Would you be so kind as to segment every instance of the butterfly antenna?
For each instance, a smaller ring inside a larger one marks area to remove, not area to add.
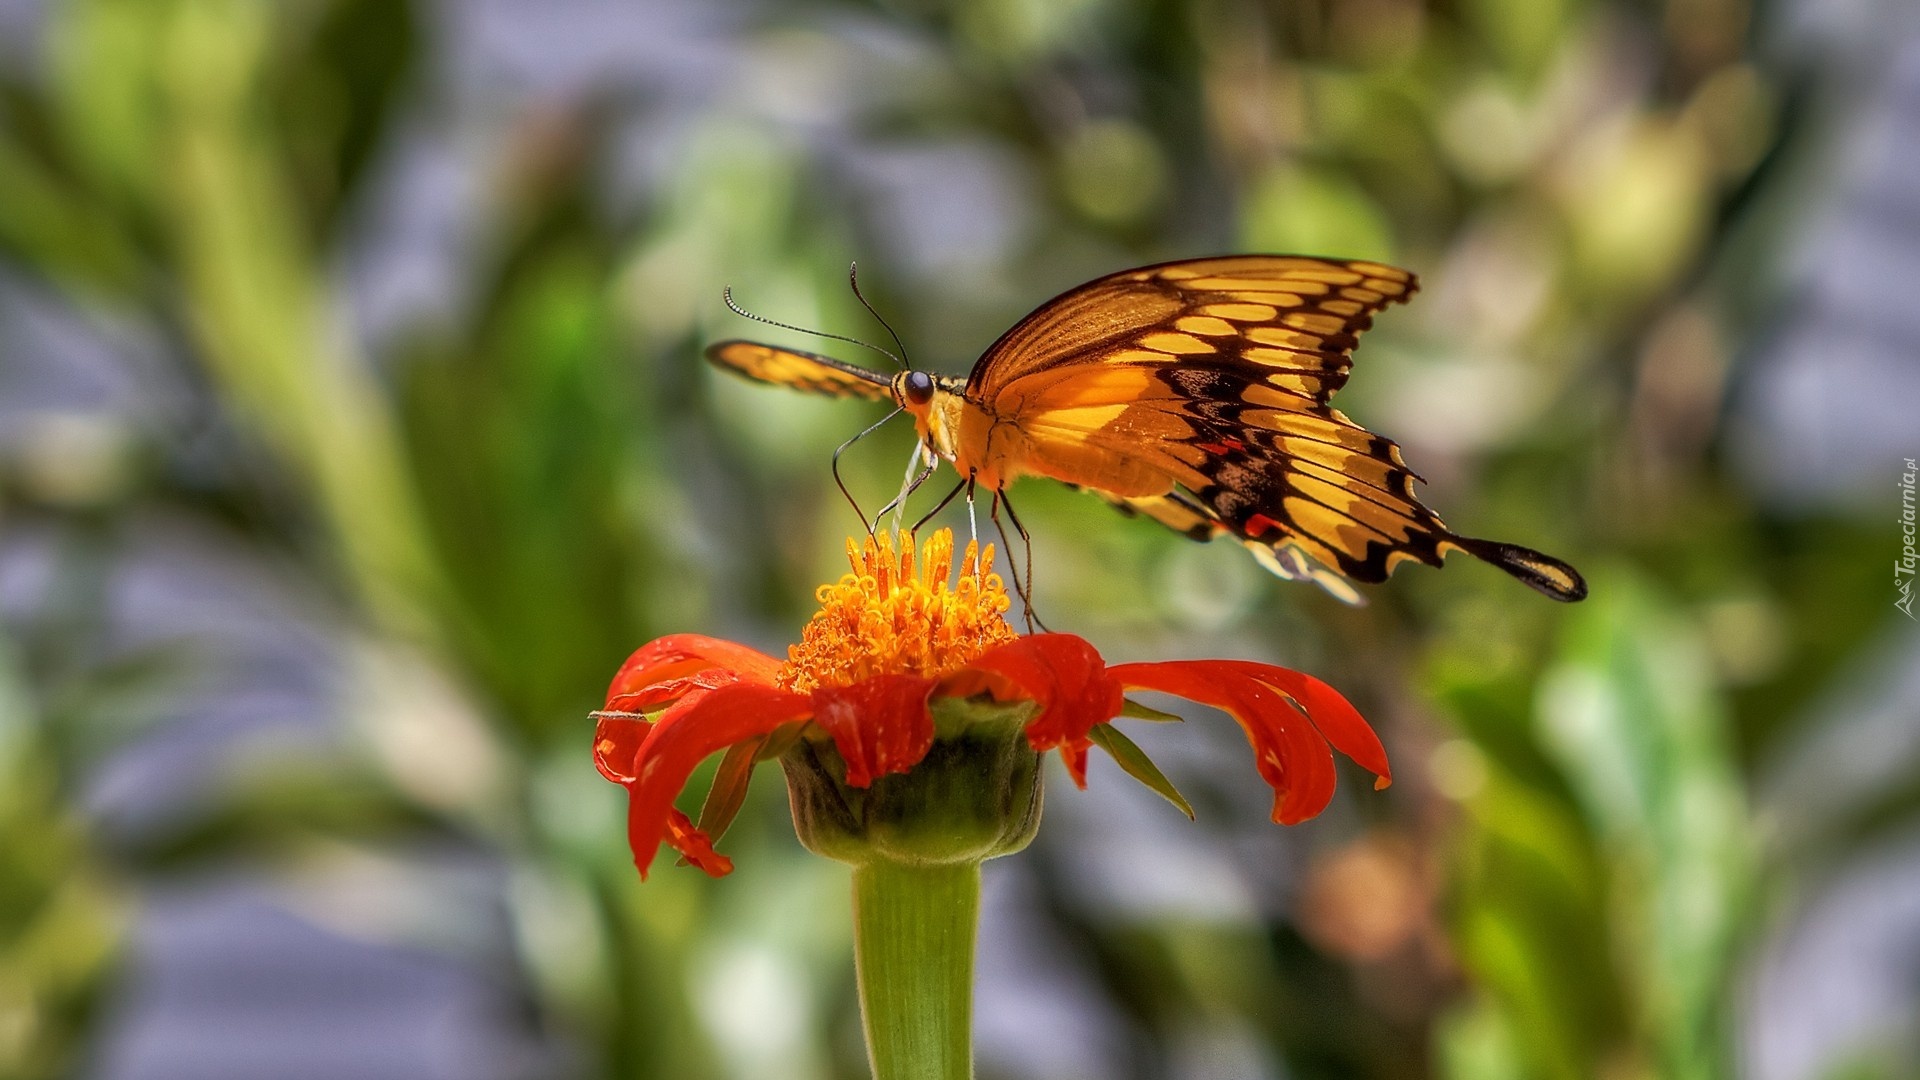
[[[857,262],[850,262],[849,281],[853,293],[866,310],[886,329],[899,351],[901,368],[911,370],[904,358],[907,351],[901,338],[892,326],[863,295],[857,282]]]
[[[723,302],[736,314],[764,324],[796,332],[844,342],[856,345],[887,356],[903,369],[907,366],[904,359],[883,348],[848,336],[804,328],[766,318],[750,312],[739,306],[732,298],[730,286],[723,288]]]
[[[831,470],[836,486],[862,522],[863,526],[867,525],[867,518],[859,504],[842,479],[839,468],[839,462],[843,453],[857,442],[900,414],[903,410],[897,407],[883,418],[851,437],[837,447],[832,456]],[[867,531],[870,536],[874,530],[872,526],[867,526]]]

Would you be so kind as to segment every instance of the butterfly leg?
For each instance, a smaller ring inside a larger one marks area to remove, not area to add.
[[[970,473],[965,482],[969,524],[969,537],[970,543],[978,544],[977,518],[975,508],[975,474]]]
[[[911,535],[917,538],[918,529],[926,524],[957,497],[964,490],[970,488],[971,480],[962,480],[941,499],[938,504],[928,512],[913,525],[909,531]]]
[[[1043,632],[1053,632],[1035,613],[1032,596],[1033,570],[1031,536],[1020,521],[1007,493],[1003,489],[995,492],[990,518],[998,529],[1003,547],[1006,551],[1010,576],[1012,576],[1016,593],[1022,600],[1029,634],[1033,633],[1036,626]],[[998,513],[1001,506],[1005,507],[1008,519],[1012,521],[1016,534],[1022,538],[1025,567],[1024,580],[1021,573],[1015,567],[1011,545],[1004,524],[1000,522]]]
[[[1006,556],[1009,575],[1012,579],[1016,595],[1020,597],[1028,626],[1028,632],[1032,634],[1034,621],[1031,602],[1013,558],[1010,541],[1004,524],[1001,520],[999,511],[1004,499],[1004,490],[995,490],[990,503],[990,522],[997,528],[1002,549]]]
[[[861,439],[870,434],[902,412],[902,408],[897,408],[886,416],[850,438],[838,446],[832,456],[831,471],[837,487],[867,529],[868,534],[872,536],[873,528],[867,524],[868,519],[842,479],[839,469],[839,462],[843,453]]]

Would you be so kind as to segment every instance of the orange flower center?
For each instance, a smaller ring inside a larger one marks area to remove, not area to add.
[[[953,565],[953,537],[950,529],[940,529],[926,542],[917,568],[911,538],[884,533],[846,544],[852,572],[816,593],[822,609],[812,618],[775,679],[779,686],[806,694],[820,687],[849,686],[882,673],[940,677],[960,669],[990,648],[1016,639],[1017,634],[1004,616],[1011,605],[999,576],[991,572],[994,549],[990,543],[982,554],[976,541],[968,544],[956,583],[948,587]]]

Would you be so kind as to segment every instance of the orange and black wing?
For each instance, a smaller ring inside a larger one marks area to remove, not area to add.
[[[1298,256],[1230,256],[1162,264],[1109,275],[1056,297],[1023,319],[991,346],[973,369],[966,388],[969,399],[989,403],[1018,380],[1085,364],[1164,365],[1216,365],[1244,371],[1273,387],[1322,404],[1345,383],[1358,335],[1371,326],[1373,314],[1417,291],[1416,277],[1407,271],[1377,263]]]
[[[886,375],[830,358],[800,351],[737,340],[729,340],[710,346],[704,355],[716,366],[758,381],[831,397],[891,400],[890,380]]]
[[[1172,263],[1115,274],[1066,293],[1029,315],[985,353],[966,385],[969,402],[1019,429],[1038,472],[1049,473],[1048,461],[1071,462],[1075,482],[1100,491],[1100,470],[1108,467],[1116,479],[1108,499],[1198,539],[1231,532],[1282,576],[1316,580],[1347,600],[1355,597],[1346,580],[1377,584],[1407,559],[1438,566],[1449,549],[1466,550],[1558,600],[1584,597],[1586,587],[1572,567],[1530,549],[1457,535],[1419,501],[1397,445],[1357,425],[1328,403],[1347,378],[1352,348],[1377,311],[1417,290],[1412,273],[1375,263],[1290,256],[1238,256]],[[1141,469],[1174,480],[1174,491],[1142,496],[1137,489]]]
[[[1178,375],[1181,414],[1195,434],[1171,452],[1187,468],[1172,472],[1191,498],[1185,503],[1210,509],[1218,525],[1248,545],[1266,566],[1285,577],[1315,580],[1350,602],[1355,596],[1318,572],[1323,566],[1347,580],[1371,584],[1384,581],[1400,563],[1411,560],[1438,567],[1450,550],[1463,550],[1502,569],[1550,597],[1568,602],[1584,597],[1587,588],[1577,572],[1563,562],[1524,547],[1459,535],[1421,502],[1413,487],[1418,478],[1406,465],[1396,444],[1363,428],[1330,406],[1278,407],[1266,387],[1217,373]]]

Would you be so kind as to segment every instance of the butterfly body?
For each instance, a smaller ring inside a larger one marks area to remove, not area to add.
[[[1094,492],[1128,513],[1148,517],[1198,540],[1231,534],[1280,576],[1316,581],[1347,600],[1358,599],[1348,581],[1379,582],[1408,559],[1438,566],[1449,550],[1466,550],[1558,600],[1583,598],[1586,585],[1569,565],[1523,547],[1456,535],[1415,496],[1413,474],[1394,443],[1359,426],[1328,403],[1352,367],[1350,353],[1377,311],[1418,289],[1412,273],[1378,263],[1297,256],[1230,256],[1147,266],[1098,279],[1044,303],[987,349],[965,382],[915,371],[887,376],[825,357],[745,342],[722,342],[707,350],[710,361],[748,377],[828,395],[890,400],[913,415],[923,448],[991,492],[1026,476],[1044,476]]]

